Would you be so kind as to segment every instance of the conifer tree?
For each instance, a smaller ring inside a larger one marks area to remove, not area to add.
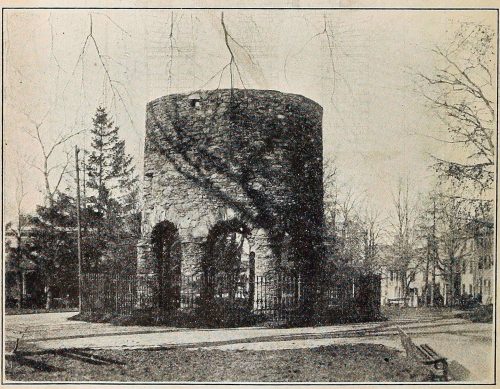
[[[36,264],[39,280],[43,283],[46,295],[46,308],[51,308],[52,298],[55,288],[61,296],[69,296],[74,302],[78,294],[78,275],[76,231],[75,227],[76,221],[76,209],[74,199],[67,194],[59,192],[50,205],[37,207],[36,214],[29,217],[30,232],[29,237],[23,247],[26,257]]]
[[[125,150],[125,141],[119,138],[119,129],[108,116],[106,110],[102,107],[98,107],[93,120],[91,151],[87,163],[87,170],[89,174],[88,186],[96,192],[89,199],[100,213],[106,213],[113,202],[117,202],[122,206],[127,206],[127,200],[136,186],[137,180],[133,163],[132,158]]]
[[[125,150],[125,141],[119,138],[119,128],[111,121],[104,107],[98,107],[93,121],[91,149],[86,164],[86,170],[88,174],[87,187],[91,190],[85,204],[89,206],[85,211],[91,220],[87,222],[93,223],[92,231],[87,234],[87,239],[94,239],[96,253],[91,256],[95,262],[93,266],[94,271],[108,270],[113,271],[123,271],[126,263],[134,261],[135,252],[130,252],[135,245],[134,240],[138,236],[140,222],[137,216],[138,189],[137,184],[138,180],[132,158]]]

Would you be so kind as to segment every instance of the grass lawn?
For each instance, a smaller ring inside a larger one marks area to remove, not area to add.
[[[230,351],[202,349],[126,350],[67,350],[47,351],[28,354],[13,362],[11,368],[7,362],[6,371],[6,380],[27,381],[116,381],[169,382],[173,381],[208,382],[267,382],[271,381],[304,382],[353,382],[424,381],[429,379],[428,372],[423,366],[407,360],[401,352],[381,345],[356,344],[354,345],[336,345],[305,349],[265,351]]]

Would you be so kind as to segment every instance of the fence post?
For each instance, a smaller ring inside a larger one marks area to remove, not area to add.
[[[250,310],[254,310],[254,303],[255,295],[254,297],[255,289],[255,253],[252,251],[249,256],[249,290],[248,305]]]

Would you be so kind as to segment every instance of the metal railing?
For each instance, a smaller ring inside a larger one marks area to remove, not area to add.
[[[119,315],[129,315],[138,309],[151,308],[165,311],[174,310],[189,310],[198,308],[215,301],[222,302],[228,306],[244,307],[249,311],[275,321],[289,321],[307,302],[307,296],[314,293],[323,310],[338,310],[340,313],[357,305],[358,310],[366,310],[377,311],[380,303],[380,277],[376,275],[353,276],[333,275],[322,278],[321,282],[305,282],[299,277],[278,273],[265,276],[255,276],[252,281],[247,275],[229,275],[224,273],[210,277],[201,275],[171,277],[161,283],[156,275],[141,274],[133,275],[123,275],[84,273],[82,277],[82,313],[89,313]]]

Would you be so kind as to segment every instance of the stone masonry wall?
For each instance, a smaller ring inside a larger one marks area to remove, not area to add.
[[[151,274],[155,272],[155,259],[151,252],[151,232],[158,223],[167,220],[178,228],[182,251],[181,273],[185,275],[196,274],[204,249],[204,244],[210,231],[217,223],[237,219],[245,224],[251,232],[249,243],[256,256],[256,275],[263,275],[279,266],[280,240],[285,232],[289,235],[297,253],[301,271],[308,272],[317,267],[320,260],[321,236],[323,225],[322,148],[322,108],[316,103],[302,96],[267,90],[235,90],[200,91],[190,95],[177,94],[161,97],[149,103],[147,107],[144,182],[144,206],[142,222],[142,237],[138,249],[138,273]]]

